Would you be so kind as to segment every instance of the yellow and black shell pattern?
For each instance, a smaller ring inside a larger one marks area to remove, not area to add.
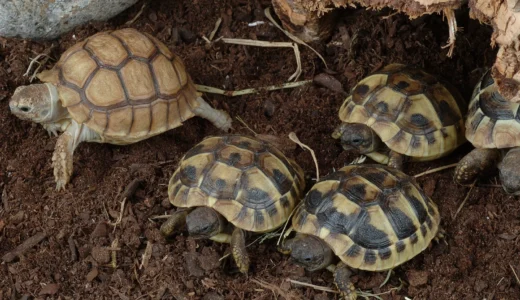
[[[467,110],[467,104],[456,90],[447,84],[441,82],[433,76],[419,69],[400,64],[390,64],[379,71],[364,78],[357,84],[342,105],[339,112],[339,117],[343,122],[364,124],[372,128],[385,144],[392,150],[405,155],[418,158],[417,160],[428,160],[437,158],[448,154],[465,141],[464,130],[464,117]]]
[[[429,199],[411,177],[396,169],[382,165],[349,165],[327,176],[314,185],[303,200],[303,204],[295,214],[292,220],[292,226],[298,232],[318,237],[325,241],[342,261],[351,268],[373,271],[380,271],[390,269],[411,259],[425,249],[438,232],[440,221],[439,211],[435,203]]]
[[[170,179],[168,190],[169,200],[176,207],[189,207],[206,206],[212,208],[222,215],[232,224],[247,231],[256,232],[268,232],[277,228],[286,222],[290,214],[303,196],[303,190],[305,186],[303,170],[293,160],[289,159],[279,150],[270,144],[251,137],[236,135],[226,135],[207,138],[187,152],[182,159],[178,168]]]
[[[520,104],[507,101],[499,92],[489,70],[484,75],[479,83],[475,87],[469,107],[468,116],[466,122],[466,137],[476,148],[507,148],[520,146]]]

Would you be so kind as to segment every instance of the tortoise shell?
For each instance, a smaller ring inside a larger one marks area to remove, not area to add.
[[[303,204],[295,214],[292,220],[293,228],[298,232],[315,236],[324,240],[344,263],[353,268],[372,271],[380,271],[390,269],[410,259],[425,249],[436,235],[440,224],[440,216],[436,204],[424,194],[411,177],[396,169],[382,165],[349,165],[325,177],[313,186],[304,199]]]
[[[186,120],[194,116],[193,109],[199,106],[196,89],[180,58],[174,54],[161,42],[152,36],[130,28],[98,33],[74,45],[64,52],[52,70],[41,73],[39,77],[43,82],[56,84],[62,105],[67,108],[73,119],[100,133],[103,138],[110,140],[117,144],[122,144],[140,140],[179,126]]]
[[[178,168],[170,179],[168,190],[170,202],[176,207],[188,207],[205,206],[213,208],[235,226],[248,231],[257,232],[267,232],[275,229],[285,223],[295,206],[301,199],[305,185],[302,169],[292,160],[286,158],[284,154],[268,143],[251,137],[236,135],[227,135],[207,138],[187,152],[182,159]]]
[[[507,148],[520,146],[520,103],[513,103],[506,100],[499,92],[497,86],[491,76],[491,72],[487,71],[476,86],[469,107],[468,116],[466,122],[466,137],[476,148]]]
[[[391,64],[379,71],[361,80],[354,88],[342,105],[339,112],[339,117],[343,122],[364,124],[372,128],[385,144],[392,150],[408,156],[426,159],[434,159],[445,155],[452,151],[465,141],[463,118],[467,107],[462,98],[455,89],[441,82],[431,75],[419,69],[399,64]]]

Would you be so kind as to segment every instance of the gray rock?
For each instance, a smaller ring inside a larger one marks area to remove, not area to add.
[[[16,37],[32,39],[53,39],[66,32],[71,30],[75,27],[93,20],[100,21],[108,19],[116,15],[137,2],[139,0],[77,0],[73,1],[67,0],[0,0],[0,36],[7,37]]]

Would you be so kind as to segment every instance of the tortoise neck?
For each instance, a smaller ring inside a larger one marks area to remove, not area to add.
[[[66,117],[68,113],[67,109],[62,106],[60,101],[59,100],[59,95],[56,86],[50,83],[45,83],[46,86],[49,92],[50,101],[51,103],[50,107],[50,111],[47,118],[45,119],[44,123],[53,123],[61,120]]]

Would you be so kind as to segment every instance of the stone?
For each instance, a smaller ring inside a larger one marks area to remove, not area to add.
[[[15,37],[39,40],[53,39],[71,30],[77,26],[93,21],[101,21],[106,20],[118,14],[137,2],[137,0],[78,0],[74,1],[64,0],[12,0],[8,1],[0,1],[0,36],[7,37]]]

